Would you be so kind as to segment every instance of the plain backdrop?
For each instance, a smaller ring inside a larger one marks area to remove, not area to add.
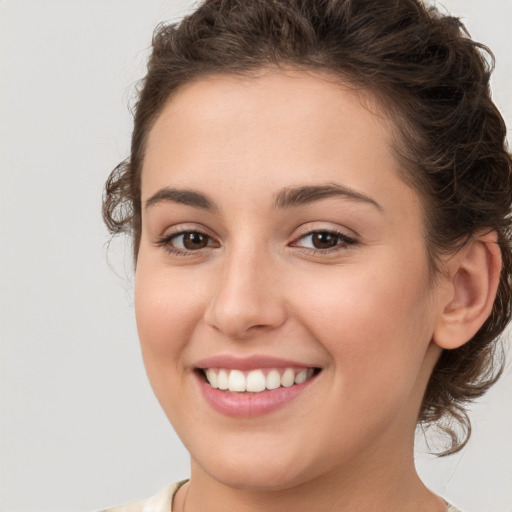
[[[125,241],[114,241],[107,256],[107,235],[100,216],[102,186],[110,170],[128,154],[131,120],[128,106],[133,100],[136,81],[142,77],[154,26],[162,20],[177,20],[192,9],[191,0],[4,0],[0,2],[1,94],[0,115],[1,129],[1,252],[1,507],[6,512],[57,512],[90,511],[151,495],[170,482],[189,476],[188,456],[152,395],[140,358],[133,311],[131,262]],[[510,364],[503,379],[471,412],[475,435],[461,454],[439,461],[427,455],[420,441],[417,455],[419,470],[428,485],[467,512],[512,512],[512,372]],[[512,127],[512,0],[444,0],[443,4],[453,13],[464,17],[473,37],[492,47],[498,60],[493,83],[494,97]]]

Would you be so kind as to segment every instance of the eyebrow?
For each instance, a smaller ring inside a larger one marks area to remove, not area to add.
[[[274,207],[279,209],[290,208],[312,203],[324,199],[339,196],[351,200],[367,203],[376,207],[379,211],[383,211],[382,206],[372,198],[348,187],[333,183],[311,186],[310,185],[286,188],[282,190],[275,196],[274,203]]]
[[[209,211],[218,211],[218,208],[213,201],[203,194],[193,190],[171,188],[167,187],[161,189],[148,199],[145,204],[146,209],[159,203],[166,203],[168,202],[181,204]]]
[[[345,186],[333,183],[318,185],[308,185],[293,187],[288,187],[283,189],[274,195],[273,209],[283,209],[292,208],[333,197],[342,197],[350,200],[363,202],[372,205],[382,212],[383,210],[382,206],[370,197]],[[170,202],[189,206],[208,211],[215,212],[219,211],[218,206],[210,199],[205,195],[195,190],[181,189],[166,187],[159,190],[146,201],[145,207],[148,208],[157,204]]]

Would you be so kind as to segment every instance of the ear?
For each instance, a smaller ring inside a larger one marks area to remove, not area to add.
[[[492,309],[498,287],[502,263],[501,251],[497,242],[497,233],[493,231],[472,237],[463,248],[449,258],[445,263],[446,276],[442,279],[448,279],[447,293],[441,306],[441,312],[433,334],[433,342],[443,349],[454,349],[460,347],[472,338],[487,319]]]

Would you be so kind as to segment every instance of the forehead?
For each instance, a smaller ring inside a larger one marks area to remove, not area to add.
[[[350,120],[350,127],[347,122],[345,127],[355,134],[362,129],[367,132],[370,128],[381,132],[385,145],[392,123],[380,102],[371,92],[325,72],[293,70],[264,69],[247,76],[217,74],[199,78],[178,88],[167,102],[157,119],[151,133],[164,129],[171,133],[173,124],[180,123],[179,132],[188,127],[198,134],[206,133],[212,128],[231,128],[233,132],[240,126],[244,126],[243,134],[267,122],[276,128],[267,135],[274,137],[279,136],[278,128],[286,125],[288,138],[315,134],[315,139],[322,137],[332,138],[337,134],[328,131],[335,127],[338,133],[344,127],[339,123],[340,117]],[[150,134],[150,139],[154,139],[155,135]]]
[[[341,182],[344,186],[363,191],[366,195],[392,196],[398,187],[406,188],[405,194],[416,196],[401,180],[392,145],[392,123],[374,96],[347,83],[335,83],[332,77],[309,72],[265,70],[253,78],[219,75],[206,77],[184,86],[168,101],[149,134],[142,174],[142,190],[143,200],[160,188],[167,186],[202,188],[214,185],[244,195],[249,190],[269,195],[278,189],[295,184]]]
[[[379,147],[384,152],[390,153],[390,128],[392,124],[377,100],[372,94],[345,82],[336,81],[332,75],[294,70],[271,70],[262,70],[253,76],[211,75],[181,86],[167,102],[150,131],[146,148],[150,160],[152,154],[165,148],[176,157],[179,150],[193,145],[208,144],[211,148],[218,147],[219,151],[227,147],[230,141],[244,143],[248,146],[269,141],[285,150],[294,145],[300,149],[314,149],[313,145],[343,145],[343,140],[363,144],[371,139],[375,148]],[[230,134],[230,139],[226,141],[226,134]],[[150,167],[146,158],[145,167]]]

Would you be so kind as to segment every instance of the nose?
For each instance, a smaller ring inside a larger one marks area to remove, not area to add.
[[[268,255],[262,254],[257,254],[246,249],[238,251],[234,250],[222,263],[218,273],[211,299],[205,313],[205,322],[228,337],[237,340],[246,339],[260,333],[278,328],[286,321],[286,312],[285,305],[282,299],[282,283],[279,282],[278,271]]]

